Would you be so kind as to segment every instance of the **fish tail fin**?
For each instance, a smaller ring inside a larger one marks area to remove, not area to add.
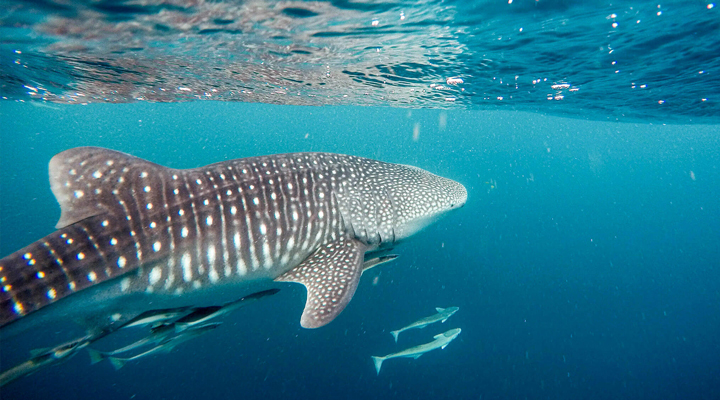
[[[374,362],[376,371],[379,376],[379,374],[383,361],[387,358],[384,357],[372,356],[372,358]]]
[[[392,334],[394,338],[396,343],[398,342],[398,338],[399,334],[401,331],[402,330],[397,330],[395,331],[391,331],[391,335]]]
[[[101,361],[107,357],[101,352],[95,349],[88,347],[87,350],[90,357],[91,364],[95,364]]]
[[[118,370],[122,368],[125,365],[126,361],[126,360],[120,358],[112,357],[107,357],[112,364],[115,369]]]
[[[50,348],[40,348],[38,349],[31,349],[30,351],[30,355],[33,359],[34,358],[46,353],[52,349]]]

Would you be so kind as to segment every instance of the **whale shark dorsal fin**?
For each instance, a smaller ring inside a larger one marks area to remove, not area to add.
[[[436,311],[439,313],[441,313],[445,311],[445,308],[442,308],[436,307]]]
[[[366,246],[357,240],[345,237],[323,245],[297,267],[277,278],[276,281],[301,283],[307,287],[307,301],[301,319],[301,326],[305,328],[318,328],[330,322],[342,311],[352,298],[357,287],[362,270],[363,258]]]
[[[167,174],[170,169],[130,155],[107,149],[92,147],[80,147],[63,151],[52,158],[49,165],[49,173],[51,189],[61,207],[61,216],[56,226],[59,229],[90,217],[107,213],[113,214],[113,210],[123,211],[114,193],[140,193],[144,187],[162,187],[163,174]],[[156,196],[155,204],[162,204],[162,191],[144,193],[144,200],[151,204]]]

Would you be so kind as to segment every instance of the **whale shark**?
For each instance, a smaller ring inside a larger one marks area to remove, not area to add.
[[[50,187],[60,206],[61,215],[54,232],[0,260],[0,335],[6,337],[59,321],[76,321],[90,332],[112,329],[152,310],[215,306],[240,298],[253,285],[275,281],[300,283],[307,288],[307,299],[300,321],[303,328],[318,328],[335,319],[351,300],[358,284],[366,254],[374,254],[395,246],[447,213],[464,205],[468,195],[464,185],[413,166],[388,163],[355,156],[327,153],[292,153],[236,159],[191,169],[172,169],[121,152],[95,147],[79,147],[56,154],[49,162]]]

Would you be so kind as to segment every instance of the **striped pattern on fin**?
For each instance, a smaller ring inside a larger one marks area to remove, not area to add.
[[[55,232],[0,260],[0,327],[76,292],[131,272],[145,263],[150,264],[167,257],[169,250],[165,229],[153,229],[156,219],[159,223],[164,219],[168,193],[172,190],[166,183],[175,171],[120,152],[94,147],[68,149],[52,158],[49,168],[51,188],[61,207],[61,216]]]
[[[359,282],[362,271],[363,258],[366,246],[357,240],[344,237],[326,244],[321,247],[297,267],[277,278],[276,281],[301,283],[307,287],[307,301],[301,319],[301,327],[310,329],[326,325],[339,315],[352,298]]]
[[[59,230],[0,260],[0,327],[56,301],[81,290],[127,273],[137,268],[139,261],[136,255],[134,238],[128,234],[122,234],[125,226],[124,221],[113,217],[93,216]]]

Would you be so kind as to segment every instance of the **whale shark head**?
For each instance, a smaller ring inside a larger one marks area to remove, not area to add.
[[[467,199],[467,191],[463,185],[453,180],[438,176],[417,167],[397,164],[392,164],[371,160],[361,159],[347,180],[343,182],[343,189],[337,196],[342,215],[346,225],[356,238],[370,245],[380,245],[396,242],[409,237],[431,224],[449,211],[463,206]]]
[[[416,167],[402,165],[401,167],[407,168],[406,172],[408,181],[404,184],[396,187],[395,193],[398,205],[396,213],[397,217],[394,228],[396,240],[405,239],[418,232],[437,220],[449,211],[464,206],[467,199],[467,190],[463,185],[453,180],[438,176]]]

